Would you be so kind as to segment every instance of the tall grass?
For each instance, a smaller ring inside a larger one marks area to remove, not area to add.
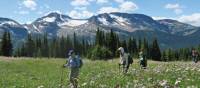
[[[146,70],[140,69],[139,65],[136,60],[133,65],[130,67],[129,72],[125,75],[119,72],[117,61],[119,60],[103,61],[94,61],[84,60],[84,64],[80,72],[79,87],[84,88],[113,88],[117,86],[124,88],[138,88],[145,87],[156,88],[154,87],[160,88],[168,86],[171,87],[200,87],[200,64],[194,64],[191,62],[160,62],[148,61],[148,67]],[[41,58],[43,59],[23,58],[18,58],[8,59],[0,56],[0,88],[60,88],[61,82],[61,76],[63,80],[62,84],[64,88],[69,87],[68,74],[69,73],[67,68],[62,68],[62,65],[66,62],[65,59],[49,59]],[[63,70],[63,75],[62,73]]]

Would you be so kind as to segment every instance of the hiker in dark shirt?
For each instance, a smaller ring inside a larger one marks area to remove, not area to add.
[[[71,50],[68,55],[69,55],[69,60],[68,58],[67,64],[64,65],[64,67],[69,67],[70,69],[69,79],[71,84],[72,84],[73,88],[77,88],[78,87],[78,83],[79,69],[82,67],[83,63],[80,57],[78,56],[80,55],[75,55],[75,52],[72,50]]]
[[[197,63],[198,61],[199,54],[197,50],[193,49],[192,52],[192,59],[194,63]]]

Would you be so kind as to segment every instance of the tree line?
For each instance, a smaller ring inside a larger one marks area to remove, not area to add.
[[[120,39],[118,35],[111,29],[110,32],[106,32],[102,31],[99,29],[97,29],[96,36],[95,44],[92,49],[89,55],[89,58],[94,59],[108,59],[112,58],[117,57],[119,56],[119,52],[118,54],[117,50],[119,47],[123,47],[125,50],[125,52],[129,52],[133,57],[138,57],[138,53],[142,48],[145,51],[147,58],[155,60],[161,60],[161,52],[158,43],[157,39],[155,38],[152,43],[148,43],[150,42],[145,39],[147,38],[141,39],[139,37],[138,41],[136,38],[132,37],[131,36],[128,40],[126,39]]]
[[[28,36],[26,42],[21,45],[21,47],[16,50],[14,54],[15,56],[19,57],[23,56],[24,57],[41,57],[58,58],[63,58],[67,57],[67,54],[69,50],[73,49],[79,53],[77,54],[84,55],[87,51],[87,50],[90,46],[89,42],[87,40],[83,39],[78,39],[76,33],[75,34],[74,32],[73,37],[68,36],[66,37],[59,37],[51,39],[49,39],[47,35],[45,35],[38,37],[33,37],[30,33]]]
[[[133,36],[128,39],[120,39],[119,35],[116,33],[111,29],[110,32],[106,32],[102,31],[98,28],[96,32],[96,34],[95,41],[93,42],[84,38],[79,38],[75,32],[72,36],[62,37],[48,38],[47,34],[40,36],[36,37],[30,34],[29,34],[25,40],[21,45],[14,49],[13,50],[13,46],[11,36],[9,32],[7,30],[3,35],[1,41],[1,53],[0,53],[2,56],[6,56],[27,57],[36,57],[63,58],[67,56],[67,51],[74,49],[80,55],[84,57],[86,57],[90,59],[97,60],[95,59],[105,60],[117,57],[120,55],[117,51],[118,47],[122,47],[126,50],[125,51],[130,53],[130,54],[136,58],[138,57],[138,53],[142,48],[145,53],[147,58],[150,59],[158,61],[164,61],[185,60],[191,60],[190,56],[191,54],[191,49],[193,48],[183,48],[175,50],[171,49],[166,49],[163,51],[161,51],[158,42],[158,41],[155,37],[152,41],[148,41],[146,38],[141,38],[137,39],[133,37]],[[200,44],[199,46],[195,48],[200,51]]]

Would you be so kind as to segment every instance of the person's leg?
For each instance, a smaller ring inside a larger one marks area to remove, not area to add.
[[[196,57],[192,56],[192,61],[195,62],[195,58]]]
[[[76,69],[75,68],[71,68],[70,77],[70,83],[72,84],[73,88],[76,88],[76,80],[75,82],[76,78]]]
[[[73,78],[73,74],[71,70],[69,77],[70,85],[71,86],[75,86],[73,85],[74,83]]]
[[[197,63],[197,55],[195,58],[195,63]]]
[[[142,69],[142,60],[140,60],[140,66]]]
[[[141,60],[141,68],[144,68],[144,60]]]
[[[74,74],[74,78],[75,76],[74,81],[74,87],[77,88],[78,86],[78,80],[79,72],[79,68],[76,68]]]
[[[129,63],[126,67],[125,73],[127,73],[129,68],[129,64],[130,65]]]
[[[120,74],[121,72],[121,64],[120,63],[118,64],[119,68],[118,66],[119,72]]]
[[[74,88],[78,88],[78,80],[79,79],[75,78],[74,83]]]
[[[125,73],[125,72],[126,67],[124,63],[123,65],[123,73]]]
[[[72,83],[73,88],[76,88],[75,82],[75,78],[72,78],[71,85]]]
[[[125,73],[126,64],[125,61],[123,61],[122,66],[122,72]]]
[[[147,64],[147,60],[144,60],[144,67],[146,70]]]

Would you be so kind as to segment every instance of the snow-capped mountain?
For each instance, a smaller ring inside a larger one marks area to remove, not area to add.
[[[96,16],[91,17],[89,20],[89,21],[93,23],[100,24],[100,26],[111,27],[121,29],[125,31],[132,32],[139,30],[166,30],[166,27],[162,26],[157,22],[150,17],[142,14],[136,14],[120,13],[112,13],[108,14],[107,13],[103,14],[100,14]]]
[[[22,25],[15,21],[7,18],[0,18],[0,36],[2,36],[2,35],[5,31],[9,31],[12,35],[14,38],[22,38],[26,36],[27,34],[27,29],[24,28],[23,25]]]
[[[133,36],[137,38],[143,38],[145,37],[150,40],[156,37],[158,38],[161,47],[165,47],[169,48],[170,47],[174,48],[187,47],[195,45],[200,44],[200,41],[197,41],[199,37],[200,32],[200,28],[187,24],[179,22],[175,20],[167,19],[159,20],[155,20],[153,19],[149,16],[142,14],[117,13],[109,13],[99,14],[91,17],[87,19],[74,19],[66,15],[61,14],[54,12],[53,12],[35,20],[35,21],[30,24],[26,24],[22,25],[12,20],[4,21],[5,19],[4,20],[0,19],[0,29],[4,28],[4,30],[12,30],[16,35],[21,36],[28,33],[35,34],[46,34],[50,37],[54,37],[58,36],[59,37],[63,36],[65,37],[73,35],[75,32],[79,37],[83,38],[93,40],[97,29],[98,28],[101,30],[108,32],[112,29],[117,33],[118,33],[121,39],[126,39],[130,37],[131,36]],[[191,41],[196,41],[195,43],[191,43]],[[21,28],[20,32],[18,32],[20,27]],[[21,33],[22,29],[25,32]]]
[[[194,26],[187,24],[179,22],[175,20],[168,19],[164,19],[162,20],[158,20],[159,23],[163,25],[167,26],[167,30],[168,28],[167,32],[173,34],[185,36],[190,35],[196,32],[197,30],[198,32],[198,28]]]
[[[30,24],[26,24],[25,27],[30,30],[28,31],[31,33],[38,33],[36,34],[46,33],[50,36],[64,36],[70,33],[75,33],[72,31],[76,29],[73,28],[77,28],[75,27],[79,26],[88,22],[87,20],[77,19],[72,19],[71,17],[64,15],[54,12],[52,13],[51,13],[43,17],[39,18],[32,23]]]

